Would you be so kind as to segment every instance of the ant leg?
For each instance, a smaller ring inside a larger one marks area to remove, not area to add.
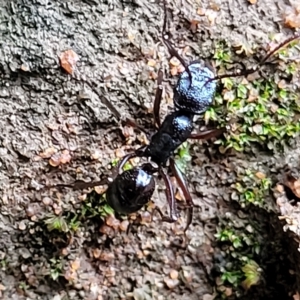
[[[186,232],[192,221],[193,217],[193,210],[194,204],[187,185],[182,173],[176,165],[174,158],[170,158],[170,166],[171,170],[177,181],[177,182],[183,193],[188,207],[188,211],[187,222],[184,232]]]
[[[135,157],[142,157],[144,154],[144,149],[148,146],[142,146],[133,152],[126,155],[122,158],[122,159],[117,165],[112,174],[112,178],[113,180],[121,173],[123,168],[127,161]]]
[[[166,186],[166,195],[170,210],[170,215],[169,217],[165,216],[162,217],[162,220],[168,222],[172,223],[178,220],[178,216],[176,208],[175,197],[173,189],[170,178],[165,171],[161,168],[159,170],[159,173],[162,177]]]
[[[153,116],[154,114],[154,125],[157,127],[155,128],[159,128],[161,124],[160,119],[160,106],[162,97],[162,93],[163,89],[161,85],[162,85],[163,77],[163,73],[161,69],[160,69],[158,74],[157,85],[156,93],[154,103]]]
[[[226,131],[226,129],[225,128],[222,128],[218,129],[211,129],[200,132],[198,133],[192,134],[187,138],[194,139],[201,139],[205,140],[209,139],[213,137],[216,137],[220,135]]]
[[[160,119],[160,106],[162,97],[163,87],[162,89],[163,73],[161,69],[160,69],[158,73],[157,83],[157,87],[154,102],[153,114],[154,120],[154,127],[159,128],[161,124]],[[131,126],[141,131],[142,132],[149,138],[149,133],[143,128],[137,124],[134,120],[127,118],[123,121],[122,122],[123,124]]]
[[[90,82],[86,81],[83,82],[88,85],[90,88],[98,97],[103,104],[106,105],[116,118],[119,122],[122,118],[122,115],[120,113],[108,99],[102,95],[94,88]]]
[[[109,183],[108,178],[107,178],[102,179],[102,180],[94,182],[85,182],[81,180],[77,180],[72,183],[68,184],[58,184],[45,187],[48,188],[53,188],[53,187],[57,188],[61,188],[65,187],[74,189],[75,190],[84,189],[101,185],[104,185]]]
[[[136,150],[135,152],[125,155],[113,171],[111,177],[105,178],[99,181],[93,182],[85,182],[81,180],[74,181],[73,183],[69,184],[60,184],[49,186],[46,188],[59,187],[65,187],[72,188],[75,190],[88,188],[106,184],[108,184],[117,177],[119,173],[121,173],[124,166],[128,160],[134,157],[142,155],[144,150],[145,146],[142,146],[142,147]]]
[[[96,182],[86,182],[79,180],[80,181],[76,181],[70,184],[60,184],[52,186],[49,187],[68,187],[76,189],[74,190],[82,189],[86,188],[93,187],[105,184],[107,184],[111,181],[107,178],[104,179]],[[123,158],[118,164],[116,168],[113,172],[112,175],[112,179],[114,180],[117,176],[122,170],[122,169],[128,160],[138,155],[134,152],[129,154],[128,154],[125,156]]]
[[[124,120],[122,120],[122,125],[127,125],[137,129],[145,134],[147,137],[148,138],[149,133],[142,127],[135,122],[134,120],[127,118]]]
[[[171,57],[176,57],[184,67],[186,72],[187,72],[190,80],[190,85],[192,82],[192,75],[188,66],[184,60],[175,49],[172,45],[169,40],[165,38],[167,23],[167,15],[166,0],[163,0],[164,16],[163,28],[162,33],[162,39],[165,45],[166,46]]]
[[[76,181],[73,184],[73,186],[74,190],[83,189],[84,189],[97,186],[104,185],[109,183],[108,178],[105,178],[99,181],[93,182]]]
[[[124,156],[122,159],[117,165],[112,174],[112,178],[113,180],[117,177],[119,173],[121,173],[124,166],[128,160],[137,156],[138,156],[136,152],[132,152],[134,153],[130,153]]]
[[[139,130],[144,133],[148,138],[148,134],[146,130],[137,124],[134,120],[127,118],[123,119],[121,114],[113,105],[109,100],[98,92],[91,84],[91,83],[85,81],[84,83],[86,83],[91,89],[99,98],[102,103],[106,105],[113,114],[117,120],[117,121],[122,123],[133,127]]]
[[[125,155],[122,159],[118,164],[112,173],[112,176],[108,178],[105,178],[99,181],[93,182],[85,182],[81,180],[74,181],[73,183],[69,184],[60,184],[49,186],[46,188],[59,187],[65,187],[72,188],[75,190],[88,188],[97,186],[102,185],[108,184],[117,177],[119,173],[121,173],[124,166],[129,159],[142,155],[144,150],[145,146],[142,146],[142,147],[136,150],[135,152]]]

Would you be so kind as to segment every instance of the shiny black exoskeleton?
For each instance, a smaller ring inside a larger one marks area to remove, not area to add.
[[[265,64],[272,54],[290,42],[300,37],[300,35],[293,36],[281,43],[265,56],[257,65],[250,69],[228,75],[215,76],[210,68],[198,62],[194,62],[188,65],[165,37],[167,19],[166,0],[164,0],[164,19],[162,39],[170,54],[178,59],[186,70],[181,74],[174,89],[174,101],[175,111],[167,115],[161,125],[159,116],[160,104],[162,96],[162,90],[161,86],[163,79],[162,73],[160,70],[157,81],[158,86],[155,97],[154,106],[154,122],[157,130],[152,136],[148,146],[144,146],[134,152],[127,155],[122,159],[113,175],[106,194],[107,201],[112,208],[117,212],[124,214],[135,212],[142,208],[152,197],[155,187],[154,175],[158,173],[164,181],[166,188],[166,196],[170,210],[170,217],[163,217],[163,220],[173,222],[177,220],[177,213],[174,193],[170,178],[168,174],[164,169],[169,161],[169,169],[174,176],[185,197],[188,208],[188,217],[186,229],[187,229],[192,220],[193,208],[193,202],[185,181],[173,158],[174,151],[184,142],[189,138],[198,139],[207,139],[218,135],[222,133],[224,129],[217,129],[207,130],[196,134],[192,134],[193,128],[193,119],[195,115],[203,114],[212,104],[217,85],[216,81],[223,78],[247,75],[256,72],[259,68]],[[145,163],[140,166],[127,171],[123,171],[123,167],[128,160],[135,157],[150,158],[155,165],[149,163]],[[90,187],[103,184],[103,181],[96,183],[82,183],[73,185],[78,188]],[[135,122],[128,120],[131,125],[143,131]],[[120,118],[119,113],[115,117]]]
[[[156,133],[152,136],[149,144],[144,151],[143,156],[150,157],[152,161],[159,165],[165,165],[167,161],[178,147],[189,138],[193,129],[193,114],[180,111],[176,111],[168,115],[167,115],[161,126]]]
[[[189,208],[188,226],[191,223],[193,202],[182,175],[172,159],[175,150],[190,137],[197,138],[208,138],[220,133],[220,130],[209,130],[192,137],[193,125],[193,119],[196,114],[200,114],[206,111],[212,103],[216,87],[215,81],[207,81],[214,78],[214,74],[211,70],[197,62],[189,65],[179,78],[174,90],[175,111],[167,115],[162,124],[160,124],[159,115],[159,109],[161,98],[161,89],[157,89],[154,106],[154,119],[158,128],[156,133],[152,135],[149,145],[141,148],[131,154],[125,156],[119,165],[118,174],[110,185],[107,191],[106,197],[109,204],[114,210],[120,213],[129,213],[137,211],[149,201],[154,191],[154,182],[153,175],[158,172],[163,179],[167,187],[166,192],[167,199],[170,207],[170,217],[163,217],[165,221],[173,222],[177,220],[177,213],[175,205],[175,199],[170,179],[168,175],[163,169],[171,157],[170,167],[185,195]],[[150,168],[148,164],[122,172],[122,167],[127,161],[127,160],[135,156],[149,158],[158,166]],[[160,85],[162,78],[159,78],[158,85]],[[168,48],[173,47],[168,44]]]
[[[113,209],[119,213],[123,214],[127,214],[135,212],[140,209],[149,202],[153,194],[155,187],[155,182],[151,172],[148,171],[145,165],[140,168],[135,168],[124,172],[118,175],[115,179],[109,186],[106,193],[106,198],[108,203]]]

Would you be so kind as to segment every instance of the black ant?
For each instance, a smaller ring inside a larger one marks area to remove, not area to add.
[[[175,150],[184,142],[189,138],[196,139],[207,139],[218,136],[224,132],[224,129],[211,129],[194,134],[192,133],[194,116],[202,114],[211,106],[217,86],[217,80],[228,77],[244,76],[255,72],[279,49],[290,42],[300,37],[299,35],[290,37],[280,44],[263,58],[255,67],[232,74],[226,74],[218,76],[214,75],[212,68],[198,61],[187,64],[165,36],[166,32],[167,17],[166,0],[163,1],[164,13],[164,19],[162,35],[163,42],[166,46],[171,57],[176,57],[184,67],[185,71],[180,75],[177,83],[174,89],[174,111],[168,114],[161,124],[159,114],[162,95],[162,88],[163,74],[160,69],[157,81],[157,88],[154,104],[154,123],[157,130],[151,137],[149,145],[143,146],[132,153],[126,155],[120,162],[112,175],[111,181],[106,179],[99,182],[85,183],[74,183],[73,187],[77,189],[101,185],[105,183],[110,183],[106,192],[106,199],[109,205],[117,212],[123,214],[127,214],[135,212],[139,210],[150,201],[155,189],[155,183],[154,176],[157,172],[161,177],[166,185],[166,196],[170,209],[169,216],[163,216],[162,219],[168,222],[175,222],[178,218],[174,193],[170,178],[165,169],[169,160],[169,169],[175,177],[184,195],[187,204],[188,210],[187,224],[185,230],[189,227],[193,216],[193,201],[183,176],[179,169],[176,165],[173,156]],[[122,170],[126,162],[134,157],[149,158],[154,164],[148,162],[126,171]],[[133,121],[129,121],[130,125],[134,126],[140,129]]]

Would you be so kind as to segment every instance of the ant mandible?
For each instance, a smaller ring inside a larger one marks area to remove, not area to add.
[[[189,138],[196,139],[207,139],[220,135],[225,129],[212,129],[193,134],[193,122],[194,116],[203,114],[212,104],[217,85],[217,80],[228,77],[244,76],[255,72],[266,63],[270,56],[282,47],[295,39],[299,38],[299,35],[290,37],[279,45],[269,53],[253,68],[232,74],[226,74],[218,76],[214,75],[212,68],[198,61],[187,64],[175,49],[166,37],[167,15],[166,0],[163,1],[164,13],[164,17],[162,35],[162,40],[168,50],[171,57],[176,57],[184,67],[185,71],[180,75],[177,83],[174,89],[174,111],[168,114],[161,124],[159,115],[162,96],[162,88],[163,74],[160,69],[157,81],[158,86],[155,97],[153,112],[156,131],[151,137],[149,145],[141,147],[135,151],[124,156],[112,174],[110,183],[108,178],[99,182],[85,183],[74,183],[75,188],[83,188],[96,186],[109,182],[108,188],[106,192],[106,199],[109,205],[117,212],[123,214],[127,214],[135,212],[139,210],[150,201],[155,189],[155,183],[154,176],[157,172],[161,177],[166,185],[166,196],[169,207],[169,216],[162,216],[163,221],[174,222],[178,219],[175,197],[170,178],[166,169],[169,160],[169,167],[184,195],[188,209],[187,221],[185,231],[187,230],[192,221],[194,204],[186,183],[181,172],[175,163],[173,155],[175,150],[184,142]],[[127,161],[135,157],[148,158],[153,162],[148,162],[126,171],[122,170]],[[130,124],[135,126],[135,122],[130,121]]]

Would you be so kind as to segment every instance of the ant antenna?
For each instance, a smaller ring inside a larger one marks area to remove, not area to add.
[[[244,70],[243,72],[239,72],[231,74],[228,74],[218,75],[211,79],[207,80],[204,86],[208,84],[209,82],[222,79],[224,78],[233,77],[246,76],[255,72],[263,66],[271,56],[275,53],[280,49],[293,41],[299,38],[300,38],[300,33],[295,35],[294,35],[282,42],[278,45],[272,50],[262,59],[260,61],[257,65],[252,68],[248,70]]]
[[[299,38],[300,38],[300,33],[299,33],[295,35],[282,42],[278,45],[271,51],[259,62],[258,66],[260,66],[264,64],[269,58],[271,56],[275,53],[281,48],[295,40]]]
[[[168,50],[171,57],[176,57],[184,67],[186,72],[187,72],[189,77],[190,82],[190,86],[192,83],[192,75],[190,69],[189,69],[187,64],[184,60],[174,48],[169,40],[165,38],[167,23],[167,15],[166,0],[163,0],[164,16],[164,20],[162,34],[162,39]]]

